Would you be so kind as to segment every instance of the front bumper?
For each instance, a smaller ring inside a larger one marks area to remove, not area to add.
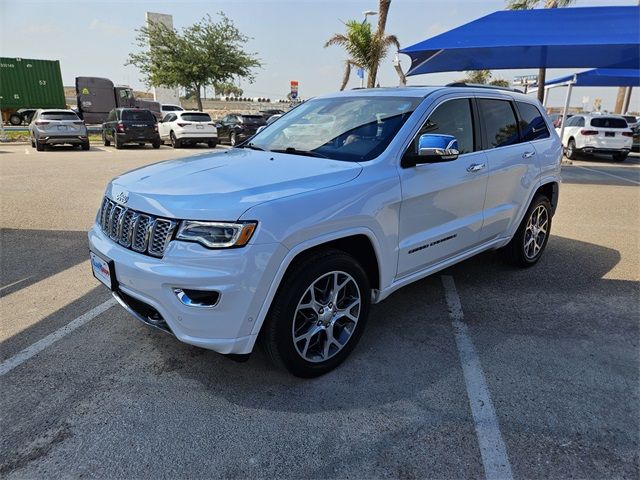
[[[251,333],[261,314],[268,290],[287,249],[279,243],[248,245],[242,248],[210,250],[194,243],[175,241],[170,242],[163,258],[153,258],[127,249],[115,243],[105,235],[95,224],[88,234],[90,249],[101,256],[114,262],[117,287],[114,295],[121,304],[137,318],[147,324],[169,332],[183,342],[227,354],[245,354],[251,352],[257,335]],[[215,307],[197,307],[184,305],[173,292],[175,288],[217,291],[221,295]],[[157,311],[157,316],[148,312]],[[135,302],[142,302],[142,308]]]

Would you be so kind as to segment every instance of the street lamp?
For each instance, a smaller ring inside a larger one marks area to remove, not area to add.
[[[376,15],[379,13],[376,11],[371,10],[367,10],[363,12],[364,18],[362,23],[364,24],[367,20],[367,17]]]

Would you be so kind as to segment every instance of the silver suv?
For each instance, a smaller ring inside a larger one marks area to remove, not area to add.
[[[43,151],[48,145],[71,144],[69,145],[80,146],[84,150],[89,150],[90,146],[87,129],[85,124],[73,110],[61,110],[39,109],[34,114],[29,127],[31,141],[31,145],[39,151]]]

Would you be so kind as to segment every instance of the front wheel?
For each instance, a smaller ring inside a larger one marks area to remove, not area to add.
[[[104,132],[103,130],[102,135],[103,145],[106,146],[110,146],[110,142],[107,138],[105,130]]]
[[[285,368],[294,375],[301,377],[314,377],[327,373],[343,362],[356,345],[364,330],[368,316],[371,294],[369,281],[362,267],[353,257],[339,250],[325,250],[310,256],[294,265],[285,277],[273,302],[263,329],[261,339],[267,353],[274,363]]]
[[[14,113],[9,116],[9,123],[14,126],[18,126],[22,124],[24,120],[22,116],[18,113]]]
[[[510,263],[516,266],[523,267],[529,267],[537,263],[544,251],[548,242],[551,228],[552,216],[550,202],[546,196],[539,195],[535,197],[514,236],[511,240],[502,250],[505,259]]]
[[[613,160],[616,162],[624,162],[626,159],[628,155],[628,152],[621,152],[613,155]]]

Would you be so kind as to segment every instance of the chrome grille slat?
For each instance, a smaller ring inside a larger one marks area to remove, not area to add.
[[[177,221],[163,218],[159,218],[127,208],[105,197],[98,217],[98,222],[104,234],[114,241],[127,248],[143,254],[151,255],[157,257],[162,257],[167,246],[170,241],[177,226]]]

